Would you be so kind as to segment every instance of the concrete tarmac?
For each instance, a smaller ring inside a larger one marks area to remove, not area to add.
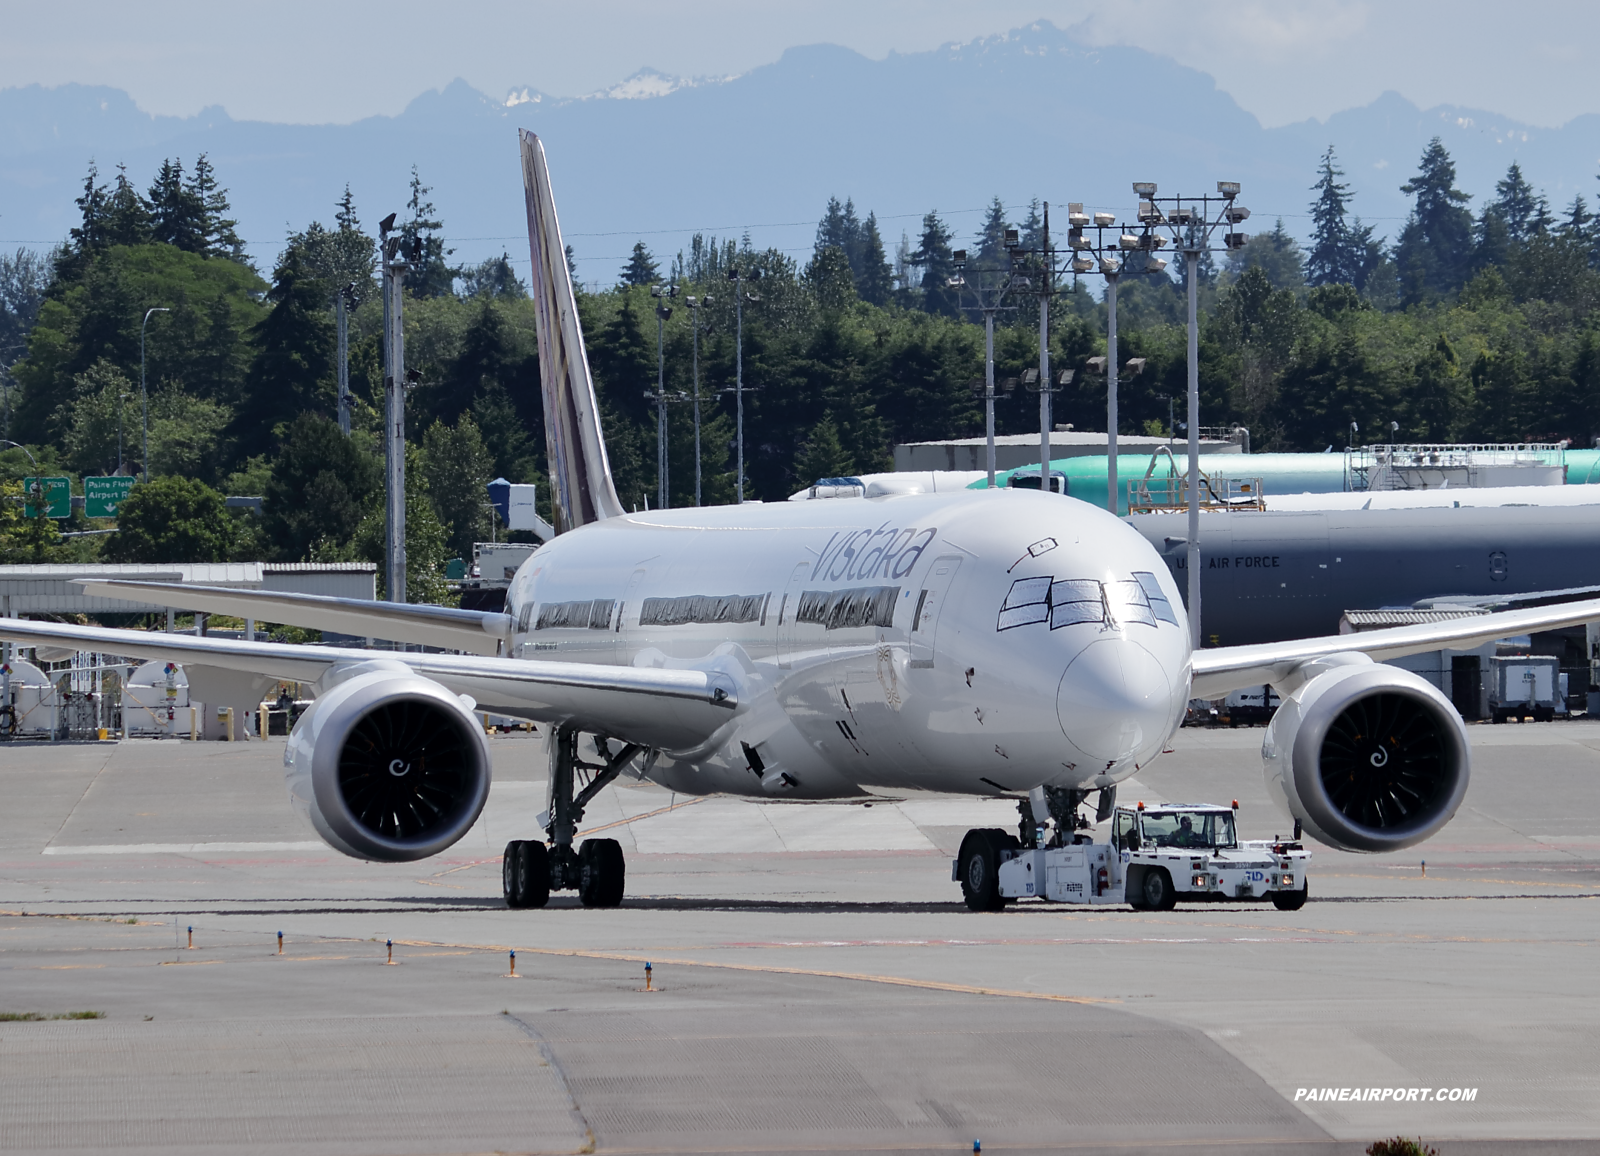
[[[0,1015],[104,1012],[103,1018],[0,1023],[0,1152],[444,1153],[471,1152],[970,1152],[975,1139],[988,1151],[1361,1153],[1371,1141],[1405,1132],[1452,1154],[1600,1150],[1600,1010],[1593,992],[1600,919],[1600,722],[1470,728],[1476,764],[1465,807],[1439,837],[1401,856],[1315,855],[1308,906],[1294,914],[1253,903],[1149,913],[1023,903],[996,915],[966,912],[948,864],[967,827],[1014,825],[1012,803],[948,798],[833,806],[687,799],[638,783],[609,788],[591,808],[585,829],[620,839],[628,857],[628,899],[620,910],[586,911],[567,893],[542,911],[507,911],[500,898],[499,848],[529,835],[545,802],[542,738],[499,736],[492,798],[475,830],[442,857],[408,865],[361,864],[321,846],[287,806],[279,740],[245,745],[172,741],[0,749]],[[1263,792],[1258,730],[1181,732],[1176,750],[1123,789],[1124,799],[1239,802],[1243,834],[1266,837],[1284,826]],[[1476,1088],[1469,1102],[1322,1101],[1321,1090]]]

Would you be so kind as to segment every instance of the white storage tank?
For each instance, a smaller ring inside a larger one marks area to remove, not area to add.
[[[34,663],[15,658],[0,666],[0,722],[0,734],[16,737],[48,737],[56,726],[59,695],[49,677]]]
[[[161,736],[174,735],[187,737],[190,731],[188,680],[180,664],[149,661],[136,668],[129,677],[123,691],[123,721],[125,732],[130,736]]]

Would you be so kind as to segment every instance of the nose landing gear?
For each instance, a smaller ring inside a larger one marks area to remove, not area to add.
[[[572,844],[587,804],[645,748],[628,743],[613,755],[609,739],[598,735],[593,742],[604,763],[585,763],[578,754],[579,729],[569,725],[556,728],[551,742],[550,808],[541,818],[549,837],[549,843],[513,839],[506,847],[503,860],[503,893],[509,908],[542,907],[548,902],[550,891],[576,889],[585,907],[614,907],[621,903],[625,888],[625,860],[619,844],[613,839],[585,839],[575,852]]]

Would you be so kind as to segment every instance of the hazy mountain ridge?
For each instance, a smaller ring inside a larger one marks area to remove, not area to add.
[[[977,227],[976,210],[996,194],[1017,207],[1032,197],[1131,209],[1131,180],[1156,179],[1166,192],[1208,190],[1218,178],[1241,180],[1258,229],[1282,213],[1291,232],[1304,233],[1318,156],[1332,142],[1356,192],[1354,210],[1392,236],[1410,205],[1400,193],[1429,137],[1442,136],[1476,208],[1514,159],[1560,214],[1577,191],[1594,200],[1600,153],[1600,116],[1585,115],[1557,129],[1539,129],[1484,111],[1445,106],[1423,111],[1394,92],[1329,118],[1265,130],[1206,74],[1139,49],[1092,47],[1043,22],[1007,33],[875,61],[834,45],[797,46],[771,64],[728,78],[678,78],[647,69],[586,98],[552,97],[530,84],[495,100],[460,81],[420,95],[399,114],[340,125],[294,125],[232,120],[220,107],[189,117],[151,116],[119,90],[85,85],[0,89],[0,242],[49,241],[66,235],[90,158],[107,178],[120,160],[142,188],[165,156],[211,155],[259,264],[269,264],[284,233],[330,215],[347,180],[368,223],[403,204],[411,165],[416,162],[462,259],[519,251],[523,210],[513,128],[531,127],[546,139],[565,225],[589,279],[609,279],[636,235],[666,253],[684,244],[682,230],[751,226],[755,243],[803,250],[810,228],[766,223],[815,221],[829,195],[852,196],[861,210],[875,209],[891,242],[931,207],[942,210],[963,239]]]

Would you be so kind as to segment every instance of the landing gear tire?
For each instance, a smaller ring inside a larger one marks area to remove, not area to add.
[[[590,839],[583,841],[579,849],[579,896],[583,906],[601,908],[618,906],[622,900],[625,888],[625,860],[618,841],[610,839]]]
[[[547,848],[543,842],[514,840],[507,844],[503,857],[503,892],[508,908],[537,908],[547,905],[550,891],[550,868]]]
[[[966,904],[972,911],[999,911],[1006,905],[998,890],[999,851],[1015,840],[1006,832],[995,829],[969,830],[963,840],[958,857],[960,883]]]
[[[1277,891],[1272,894],[1273,905],[1280,911],[1295,911],[1301,909],[1307,901],[1308,895],[1308,883],[1304,883],[1298,891]]]
[[[1142,883],[1141,890],[1144,905],[1147,909],[1159,911],[1171,910],[1175,906],[1177,898],[1176,891],[1166,870],[1161,868],[1146,869]]]

